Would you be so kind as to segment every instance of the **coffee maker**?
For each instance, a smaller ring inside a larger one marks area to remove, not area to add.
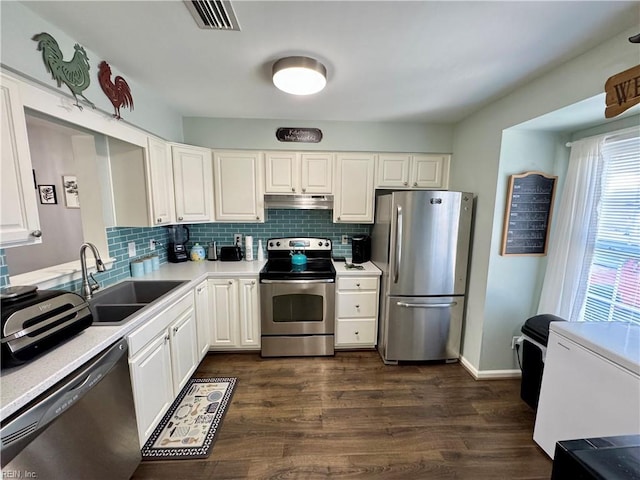
[[[367,235],[352,236],[352,260],[353,264],[361,264],[366,262],[371,259],[371,237]]]
[[[168,261],[172,263],[178,263],[188,261],[189,256],[186,245],[189,239],[189,231],[187,227],[180,225],[172,225],[168,227],[169,234],[168,253]]]

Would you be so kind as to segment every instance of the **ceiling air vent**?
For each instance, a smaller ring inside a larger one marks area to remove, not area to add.
[[[203,29],[224,30],[232,30],[239,31],[240,27],[230,2],[222,0],[196,0],[190,1],[186,0],[184,2],[194,18],[199,27]]]

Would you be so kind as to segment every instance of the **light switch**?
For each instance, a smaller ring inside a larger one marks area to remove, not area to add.
[[[128,254],[129,258],[135,257],[136,255],[136,247],[135,242],[129,242],[128,245]]]

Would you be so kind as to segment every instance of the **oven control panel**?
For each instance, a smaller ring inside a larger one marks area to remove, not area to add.
[[[272,251],[289,251],[294,249],[311,250],[331,251],[332,243],[330,239],[324,238],[294,237],[294,238],[289,237],[285,238],[272,238],[267,241],[267,250]]]

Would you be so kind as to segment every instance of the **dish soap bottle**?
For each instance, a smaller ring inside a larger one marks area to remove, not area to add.
[[[205,259],[205,248],[198,243],[195,243],[190,252],[190,259],[193,261],[200,261]]]

